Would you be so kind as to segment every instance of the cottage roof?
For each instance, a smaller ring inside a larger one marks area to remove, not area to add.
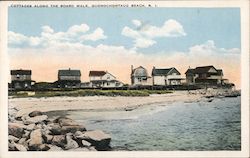
[[[221,75],[222,74],[222,70],[220,69],[217,70],[214,66],[210,65],[211,66],[207,66],[197,67],[194,69],[189,68],[185,73],[185,74],[189,73],[193,73],[194,75],[194,73],[199,74],[204,73],[208,73],[208,72],[211,68],[215,69],[218,75]]]
[[[107,73],[104,71],[90,71],[89,74],[89,76],[103,76]]]
[[[81,74],[80,70],[74,70],[69,69],[65,70],[59,70],[58,73],[59,76],[81,76]]]
[[[216,68],[215,67],[211,65],[212,66],[208,66],[196,67],[195,69],[195,73],[206,73],[212,68],[216,70]]]
[[[195,69],[193,69],[189,68],[185,73],[185,74],[190,73],[194,73],[195,71]]]
[[[148,73],[146,69],[144,67],[140,66],[132,70],[132,74],[131,75],[135,77],[148,77]]]
[[[180,74],[180,73],[176,68],[172,67],[173,68],[169,68],[161,69],[153,68],[152,73],[153,76],[163,75],[167,75],[171,72],[174,72]]]
[[[158,75],[165,75],[169,73],[172,68],[161,69],[157,69],[155,67],[152,71],[152,75],[155,75],[153,76]]]
[[[31,70],[24,70],[21,69],[17,70],[11,70],[11,75],[31,75]]]

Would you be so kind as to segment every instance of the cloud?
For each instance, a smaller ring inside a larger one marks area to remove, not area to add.
[[[138,20],[134,19],[133,21],[132,19],[132,23],[137,27],[140,27],[142,24],[142,22]]]
[[[127,37],[134,39],[134,47],[139,48],[146,48],[153,45],[157,43],[154,39],[156,38],[169,37],[175,37],[186,36],[186,34],[184,30],[182,25],[177,21],[172,19],[165,21],[165,23],[160,27],[155,26],[147,24],[145,24],[142,22],[138,20],[135,19],[131,22],[138,28],[134,29],[133,29],[127,26],[125,26],[122,30],[121,34]]]
[[[85,35],[82,35],[80,38],[81,40],[86,41],[86,40],[95,41],[103,39],[105,39],[108,37],[104,35],[104,31],[100,28],[97,28],[93,33]]]
[[[10,47],[42,47],[40,48],[48,47],[51,45],[57,45],[66,44],[64,45],[72,44],[76,44],[76,43],[80,44],[86,41],[95,41],[103,39],[106,39],[107,37],[108,36],[104,35],[104,31],[100,28],[95,29],[93,32],[89,32],[90,28],[87,24],[83,24],[79,25],[74,25],[68,28],[68,30],[64,32],[55,32],[51,27],[46,25],[41,27],[42,31],[40,35],[41,36],[28,36],[10,31],[8,33],[8,43]]]

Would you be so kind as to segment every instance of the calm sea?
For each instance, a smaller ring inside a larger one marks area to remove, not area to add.
[[[85,125],[88,130],[100,129],[111,135],[112,137],[111,145],[114,150],[141,150],[145,151],[150,150],[174,151],[179,150],[194,150],[198,151],[205,150],[241,150],[241,108],[240,97],[235,98],[227,98],[215,99],[211,102],[204,101],[192,103],[186,103],[180,102],[156,105],[151,105],[144,108],[136,109],[132,111],[100,111],[96,112],[86,111],[72,111],[66,112],[70,117]]]

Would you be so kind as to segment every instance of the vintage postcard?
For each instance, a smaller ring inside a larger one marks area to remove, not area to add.
[[[1,157],[188,157],[249,157],[249,7],[249,1],[148,1],[83,1],[5,2],[1,2],[1,109],[2,142]]]

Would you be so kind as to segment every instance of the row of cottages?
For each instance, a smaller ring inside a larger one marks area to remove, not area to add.
[[[58,79],[55,83],[54,86],[60,88],[78,88],[82,87],[89,88],[94,87],[92,88],[111,87],[122,87],[123,83],[117,80],[115,76],[110,73],[106,71],[90,71],[89,75],[90,81],[90,82],[81,83],[81,71],[79,70],[75,70],[68,68],[70,69],[66,69],[58,70]],[[25,70],[19,69],[21,70],[11,70],[11,87],[15,89],[30,89],[35,83],[35,82],[31,80],[31,76],[32,72],[31,70]]]
[[[81,74],[80,70],[74,70],[68,69],[66,70],[59,70],[58,75],[58,83],[59,87],[66,88],[98,88],[115,87],[119,87],[123,86],[123,83],[117,80],[116,81],[116,77],[110,73],[106,71],[91,71],[89,72],[89,76],[90,82],[87,82],[81,83]]]
[[[212,66],[207,66],[197,67],[193,69],[191,68],[188,69],[185,74],[186,74],[186,80],[187,84],[205,84],[203,83],[212,84],[221,84],[221,85],[229,83],[228,80],[223,78],[223,70],[221,69],[216,69],[214,66],[210,65]]]
[[[138,85],[177,85],[181,85],[181,80],[183,80],[181,77],[181,73],[175,68],[174,67],[170,68],[163,68],[165,69],[159,68],[161,69],[153,67],[151,75],[152,75],[152,77],[148,75],[148,73],[146,69],[144,67],[140,66],[134,69],[132,65],[131,67],[131,84],[135,86]]]

